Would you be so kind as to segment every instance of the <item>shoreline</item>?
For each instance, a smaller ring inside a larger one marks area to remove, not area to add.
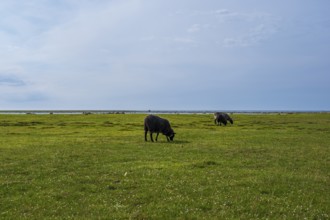
[[[212,114],[215,112],[225,112],[231,114],[290,114],[313,113],[330,113],[330,111],[324,110],[310,110],[312,111],[304,110],[0,110],[0,114],[83,114],[87,115],[92,114]]]

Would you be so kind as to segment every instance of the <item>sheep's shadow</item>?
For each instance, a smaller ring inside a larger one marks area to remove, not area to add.
[[[160,140],[152,142],[153,141],[148,140],[148,141],[145,142],[148,143],[146,142],[155,143],[169,144],[180,145],[184,144],[188,144],[191,142],[184,140],[177,140],[171,141],[161,140],[160,142]]]
[[[186,144],[191,143],[189,141],[185,140],[175,140],[168,143],[175,144]]]

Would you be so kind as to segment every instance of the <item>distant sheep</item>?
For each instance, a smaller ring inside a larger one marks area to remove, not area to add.
[[[168,142],[169,141],[173,141],[175,134],[173,130],[170,125],[169,121],[166,119],[160,118],[159,116],[153,115],[148,115],[144,120],[145,140],[146,142],[147,140],[147,136],[148,130],[150,133],[150,138],[152,142],[154,142],[153,137],[153,133],[157,133],[156,137],[156,141],[157,141],[159,133],[161,133],[166,136]]]
[[[228,121],[232,124],[233,124],[233,120],[232,119],[227,113],[217,112],[215,113],[214,114],[214,123],[218,125],[221,125],[222,122],[224,125],[227,125],[227,121]]]

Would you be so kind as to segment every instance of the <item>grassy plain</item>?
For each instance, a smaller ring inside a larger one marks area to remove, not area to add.
[[[144,114],[110,115],[0,115],[0,219],[178,219],[330,219],[330,114],[300,114],[232,115],[235,125],[215,126],[211,114],[162,115],[169,119],[177,135],[174,142],[168,143],[165,137],[160,135],[157,143],[145,142],[143,127]]]

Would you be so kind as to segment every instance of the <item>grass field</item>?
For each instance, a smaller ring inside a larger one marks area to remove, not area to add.
[[[183,114],[162,115],[170,120],[173,128],[177,134],[173,143],[168,143],[163,135],[159,136],[158,143],[144,142],[143,120],[146,115],[140,114],[45,115],[0,115],[0,219],[168,219],[330,219],[330,114],[323,114],[286,114],[232,115],[235,125],[215,126],[213,122],[213,116],[209,114]]]

